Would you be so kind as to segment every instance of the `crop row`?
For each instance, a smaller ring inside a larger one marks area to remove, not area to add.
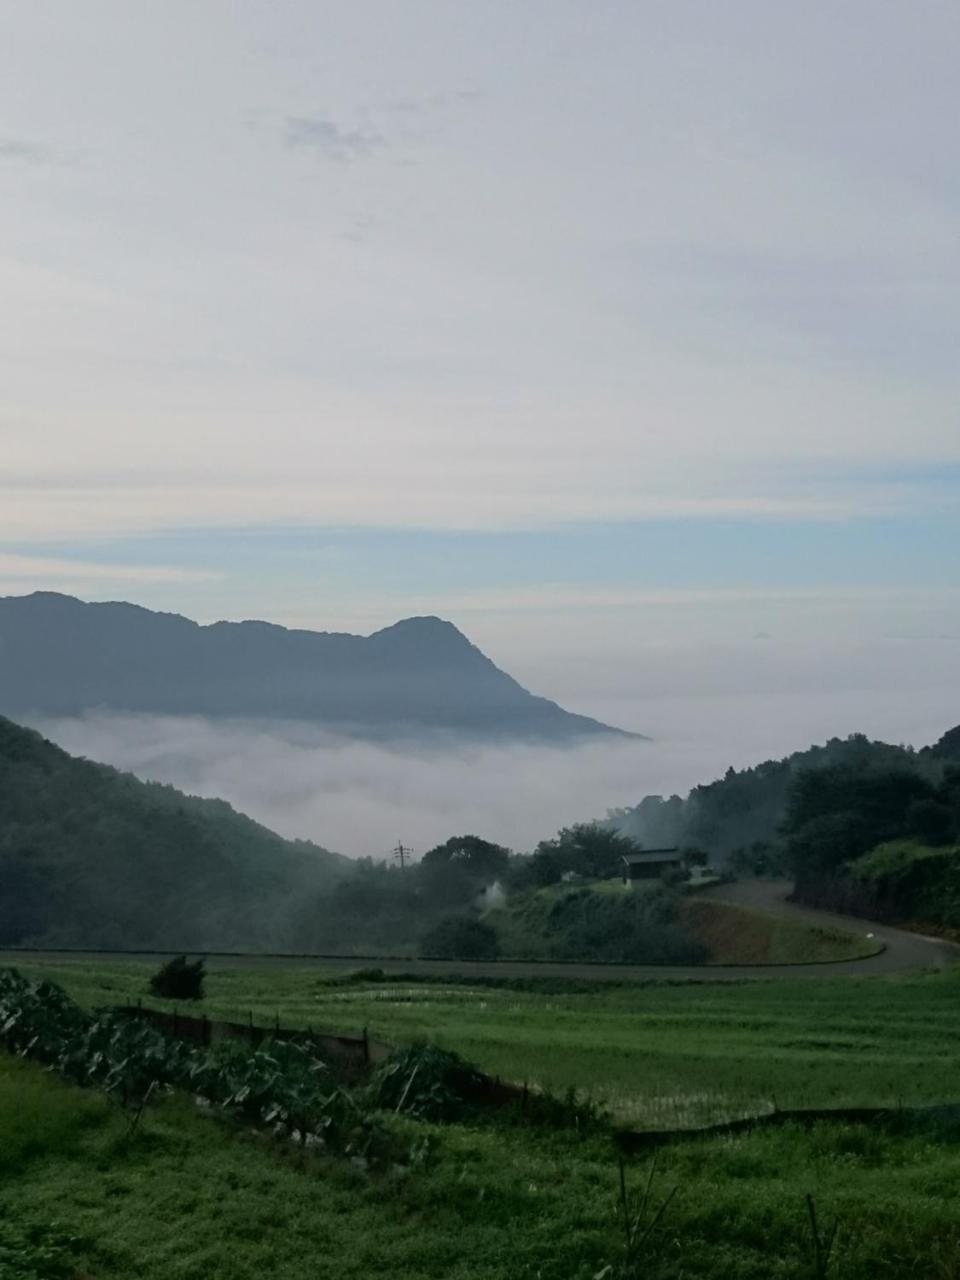
[[[307,1036],[269,1040],[256,1050],[229,1040],[203,1049],[169,1037],[147,1022],[113,1010],[86,1012],[53,983],[28,980],[13,969],[0,970],[0,1045],[10,1052],[42,1062],[75,1084],[100,1088],[140,1112],[155,1092],[178,1088],[249,1125],[264,1126],[305,1144],[321,1142],[327,1150],[371,1162],[390,1155],[393,1141],[376,1116],[380,1080],[375,1077],[365,1089],[352,1092],[340,1085]],[[395,1077],[389,1063],[384,1064],[384,1085]]]

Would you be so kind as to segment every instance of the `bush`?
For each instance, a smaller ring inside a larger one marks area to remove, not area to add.
[[[477,1105],[487,1099],[489,1082],[478,1069],[454,1052],[428,1044],[419,1044],[395,1052],[377,1069],[369,1088],[370,1101],[377,1108],[405,1114],[433,1122],[449,1122],[465,1119]]]
[[[150,980],[150,992],[157,997],[174,1000],[200,1000],[204,998],[205,965],[203,958],[191,963],[182,954],[169,961],[158,970]]]
[[[639,964],[654,963],[700,964],[706,960],[706,949],[676,921],[678,896],[662,883],[645,890],[638,889],[616,894],[601,894],[588,889],[572,890],[551,902],[545,927],[550,959]]]
[[[469,960],[484,960],[495,959],[499,953],[499,940],[493,927],[483,921],[466,916],[445,919],[425,935],[420,941],[420,955],[429,958],[447,958]]]

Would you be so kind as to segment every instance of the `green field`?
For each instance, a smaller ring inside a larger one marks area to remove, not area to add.
[[[845,1105],[908,1105],[960,1100],[960,970],[907,976],[638,985],[529,982],[513,985],[388,981],[349,982],[294,963],[212,963],[204,1009],[210,1016],[246,1020],[250,1012],[258,1023],[352,1032],[367,1027],[372,1037],[401,1042],[424,1038],[455,1049],[493,1074],[557,1091],[573,1086],[610,1108],[619,1120],[630,1125],[673,1128],[781,1108]],[[146,996],[151,965],[141,961],[92,959],[20,964],[26,974],[50,977],[86,1006],[129,1002]]]
[[[657,1205],[676,1187],[669,1209],[634,1268],[623,1273],[615,1155],[607,1138],[484,1123],[433,1126],[386,1117],[401,1136],[420,1141],[421,1158],[376,1174],[201,1113],[186,1097],[161,1098],[131,1135],[130,1114],[100,1095],[65,1085],[36,1066],[0,1057],[0,1276],[7,1280],[303,1280],[362,1280],[378,1274],[401,1280],[612,1280],[797,1280],[814,1275],[804,1196],[813,1193],[821,1220],[841,1222],[830,1275],[850,1280],[893,1280],[902,1276],[955,1277],[960,1273],[960,1133],[943,1128],[892,1133],[849,1124],[822,1124],[669,1145],[658,1156],[653,1185]],[[627,1182],[636,1189],[645,1181],[650,1161],[628,1161]]]

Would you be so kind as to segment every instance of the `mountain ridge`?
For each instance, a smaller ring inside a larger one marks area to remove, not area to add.
[[[292,628],[256,619],[202,624],[176,613],[157,612],[125,601],[86,602],[62,593],[36,592],[30,595],[0,597],[0,712],[17,716],[70,716],[97,709],[122,712],[300,720],[367,736],[402,730],[451,730],[484,737],[560,740],[602,735],[640,737],[572,712],[530,692],[483,653],[453,623],[431,614],[402,619],[367,636]]]

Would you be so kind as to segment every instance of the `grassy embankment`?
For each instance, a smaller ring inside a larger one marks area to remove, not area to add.
[[[725,902],[713,901],[708,897],[692,896],[681,901],[678,912],[680,925],[707,949],[710,964],[801,964],[826,963],[869,956],[881,950],[880,945],[863,934],[855,934],[839,928],[824,928],[781,916]]]
[[[597,985],[553,982],[502,984],[383,981],[349,982],[297,964],[212,963],[204,1008],[209,1015],[245,1020],[249,1010],[258,1022],[355,1032],[367,1026],[372,1036],[402,1042],[424,1037],[456,1050],[491,1073],[560,1091],[574,1085],[609,1107],[625,1123],[666,1128],[705,1123],[780,1107],[922,1104],[960,1099],[960,1027],[956,1018],[960,973],[950,972],[894,978],[818,978],[714,984]],[[151,964],[91,957],[82,961],[19,962],[24,973],[51,978],[87,1006],[129,1002],[146,994]]]
[[[890,907],[896,905],[894,916],[919,931],[934,933],[955,940],[960,939],[960,845],[928,846],[916,840],[896,840],[878,846],[849,865],[848,874],[851,880],[868,888]]]
[[[805,922],[726,902],[712,900],[707,893],[680,897],[674,906],[656,908],[664,891],[658,880],[627,888],[617,878],[574,888],[564,884],[521,893],[486,914],[485,920],[497,930],[501,956],[516,959],[547,959],[578,960],[588,955],[607,961],[650,963],[761,964],[804,964],[847,960],[875,954],[881,947],[863,934],[839,928],[823,928]]]

